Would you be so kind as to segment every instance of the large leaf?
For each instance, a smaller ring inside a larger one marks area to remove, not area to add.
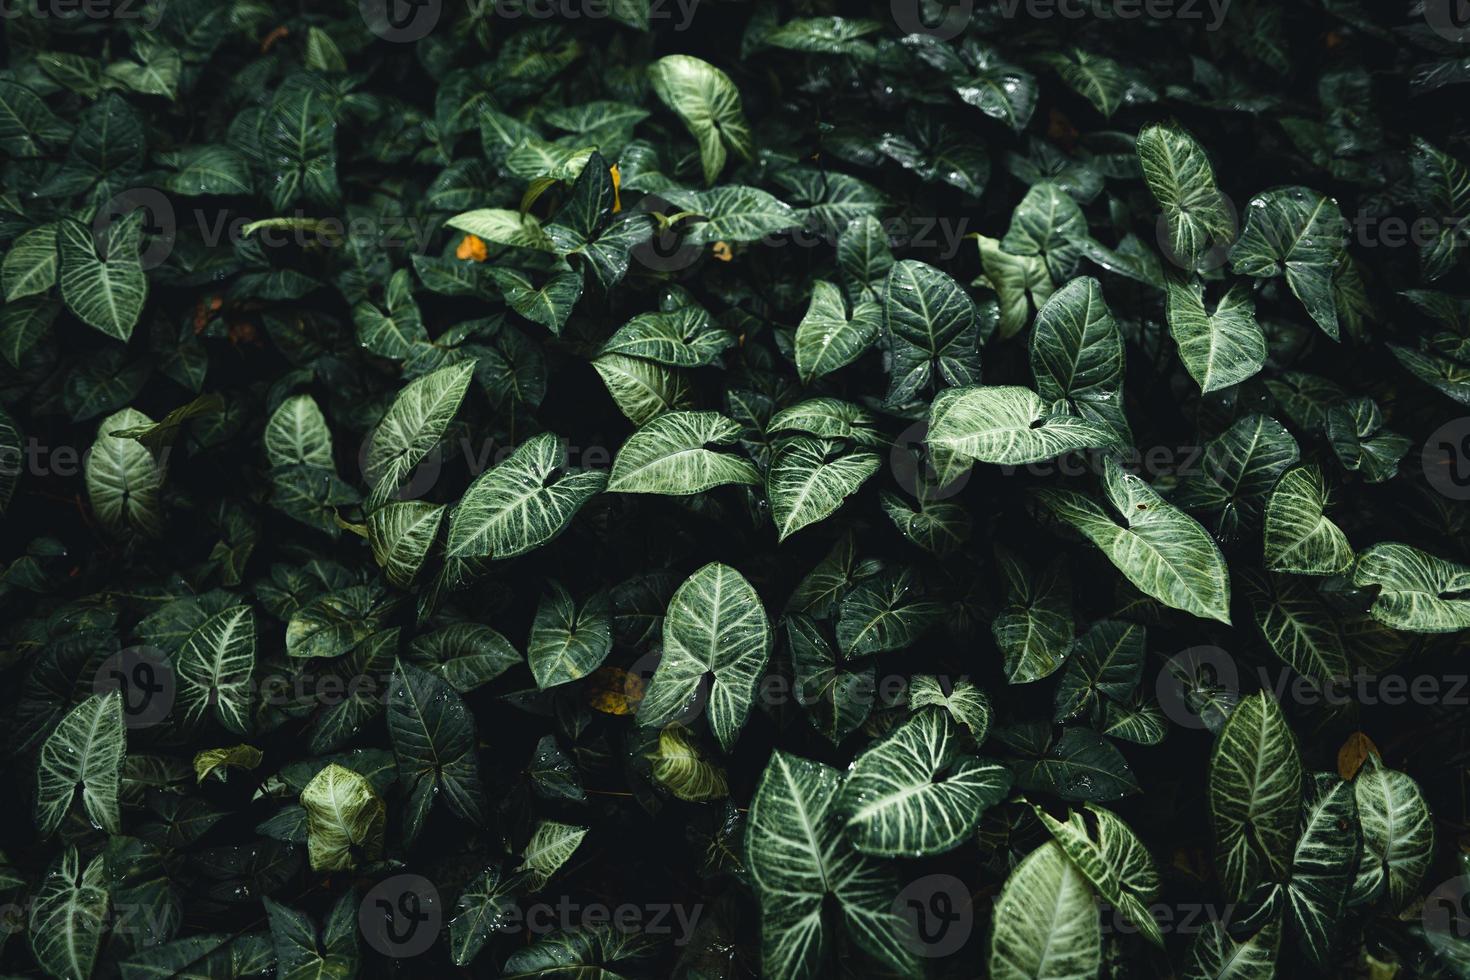
[[[1353,584],[1360,588],[1378,586],[1378,592],[1369,610],[1373,618],[1394,629],[1423,633],[1448,633],[1470,628],[1470,566],[1444,560],[1404,544],[1391,542],[1375,545],[1358,555],[1353,572]]]
[[[177,680],[177,702],[186,725],[197,725],[209,711],[228,730],[241,734],[249,732],[253,689],[251,683],[255,665],[256,635],[254,619],[249,606],[241,604],[223,610],[209,617],[191,631],[174,657],[174,673]]]
[[[766,490],[780,541],[802,528],[830,516],[878,470],[881,464],[877,454],[866,452],[845,452],[841,441],[799,436],[783,441],[767,474]]]
[[[112,835],[121,831],[118,803],[120,768],[126,749],[121,692],[104,695],[93,695],[68,712],[42,745],[37,767],[38,784],[36,801],[37,827],[42,834],[53,833],[64,820],[79,789],[83,808],[91,822]]]
[[[1051,404],[1066,399],[1083,419],[1116,432],[1122,442],[1131,442],[1131,434],[1122,410],[1124,359],[1122,335],[1102,295],[1101,284],[1094,278],[1076,278],[1055,292],[1039,310],[1031,338],[1030,361],[1040,398]]]
[[[468,708],[446,681],[415,666],[401,662],[395,666],[388,695],[388,727],[401,780],[408,795],[405,835],[411,839],[416,836],[436,796],[442,791],[451,810],[463,819],[476,823],[483,822],[486,810],[481,786],[474,725]]]
[[[1011,775],[1004,767],[966,755],[959,746],[959,728],[948,712],[932,707],[921,710],[857,758],[846,779],[836,805],[847,834],[861,853],[884,857],[929,855],[953,849],[972,834],[984,810],[1003,799],[1011,786]]]
[[[639,725],[663,727],[703,696],[707,673],[714,675],[707,694],[709,725],[724,749],[729,752],[745,722],[772,647],[771,631],[760,597],[740,573],[726,565],[711,562],[694,573],[673,593],[663,622],[663,653],[638,712]]]
[[[1151,943],[1163,947],[1163,936],[1148,907],[1158,895],[1161,888],[1159,874],[1147,849],[1123,820],[1106,809],[1089,805],[1071,813],[1065,822],[1057,820],[1039,807],[1036,814],[1073,864],[1087,879],[1102,899],[1127,918]]]
[[[1390,908],[1401,909],[1412,900],[1433,860],[1435,832],[1430,810],[1416,782],[1404,773],[1388,769],[1371,756],[1352,784],[1363,841],[1363,856],[1354,888],[1360,900],[1385,896]]]
[[[128,408],[106,417],[98,427],[98,435],[86,460],[86,482],[89,499],[98,518],[107,529],[119,535],[157,536],[162,530],[163,516],[162,486],[164,479],[164,467],[146,447],[133,439],[112,434],[133,427],[150,425],[152,420],[135,409]]]
[[[1266,566],[1272,571],[1308,575],[1331,575],[1347,570],[1353,563],[1353,553],[1345,534],[1325,514],[1328,497],[1321,471],[1314,466],[1298,466],[1286,472],[1273,490],[1266,506],[1264,528],[1264,550]]]
[[[1289,187],[1263,193],[1248,202],[1246,226],[1231,252],[1232,269],[1236,274],[1264,278],[1285,275],[1287,283],[1312,318],[1330,338],[1338,339],[1339,321],[1332,281],[1344,254],[1348,229],[1335,201],[1304,187]]]
[[[1241,700],[1218,737],[1211,757],[1209,775],[1209,803],[1216,844],[1216,865],[1230,901],[1244,900],[1261,881],[1285,881],[1298,837],[1302,797],[1302,767],[1294,737],[1277,703],[1266,693],[1257,693]]]
[[[796,331],[794,343],[796,364],[801,378],[807,384],[856,360],[878,339],[882,312],[876,303],[869,301],[858,302],[849,313],[838,286],[825,280],[815,280],[811,302]]]
[[[755,467],[735,454],[710,449],[709,445],[722,446],[736,442],[743,433],[742,427],[716,412],[670,412],[656,418],[633,434],[618,452],[606,488],[610,492],[686,495],[702,493],[715,487],[730,483],[760,485],[762,479]]]
[[[544,433],[527,440],[500,464],[484,473],[472,483],[452,514],[445,551],[452,559],[479,556],[507,558],[538,548],[560,535],[583,504],[605,488],[609,475],[601,471],[569,468],[566,443],[553,434]]]
[[[91,975],[106,925],[109,904],[104,856],[98,855],[83,867],[77,847],[69,845],[51,864],[30,902],[28,926],[31,948],[37,963],[46,974],[58,978],[85,978]]]
[[[1362,850],[1362,840],[1358,829],[1353,785],[1328,774],[1318,773],[1309,778],[1301,831],[1292,858],[1289,884],[1286,889],[1287,904],[1298,931],[1300,944],[1307,957],[1320,968],[1326,968],[1331,960],[1339,928]]]
[[[1075,415],[1054,413],[1046,401],[1028,388],[1003,386],[945,389],[935,400],[931,409],[927,441],[931,446],[960,458],[1007,465],[1023,465],[1051,459],[1069,452],[1112,445],[1116,438],[1111,431]]]
[[[1038,498],[1053,514],[1070,524],[1101,549],[1111,562],[1140,590],[1171,607],[1229,624],[1230,586],[1226,565],[1217,545],[1198,523],[1164,500],[1138,476],[1124,471],[1112,457],[1105,460],[1104,487],[1116,518],[1085,496],[1071,491],[1041,490]]]
[[[1220,298],[1212,311],[1206,308],[1202,283],[1195,281],[1187,283],[1172,279],[1168,283],[1167,316],[1171,333],[1179,347],[1181,360],[1205,394],[1239,384],[1257,374],[1265,363],[1267,352],[1266,339],[1255,319],[1254,297],[1245,284],[1235,284]]]
[[[589,674],[604,662],[612,646],[612,620],[606,596],[594,596],[578,607],[570,594],[557,583],[551,583],[551,589],[538,606],[527,649],[527,657],[538,687],[544,689],[570,683]]]
[[[656,96],[681,117],[699,147],[705,183],[710,185],[725,167],[728,150],[745,159],[752,155],[755,143],[743,114],[739,91],[723,71],[695,57],[680,54],[666,56],[649,67],[649,79]]]
[[[989,976],[997,980],[1093,980],[1102,970],[1102,935],[1094,894],[1086,878],[1069,860],[1059,844],[1053,841],[1041,845],[1018,864],[1008,877],[997,901],[988,962]]]
[[[312,869],[316,871],[352,870],[361,862],[375,861],[382,852],[386,814],[384,804],[368,780],[353,770],[330,763],[316,774],[302,790],[300,800],[307,817],[308,853]]]
[[[750,805],[746,836],[747,862],[761,910],[762,974],[775,980],[814,980],[830,972],[839,939],[832,931],[840,927],[843,936],[884,968],[909,976],[918,966],[908,944],[904,922],[890,907],[898,886],[892,867],[860,853],[846,840],[837,803],[844,779],[839,770],[777,750],[771,756]]]
[[[57,234],[60,263],[60,293],[67,307],[82,321],[113,338],[127,341],[141,314],[149,290],[139,254],[144,218],[143,210],[134,210],[118,220],[108,222],[98,235],[82,222],[69,218],[61,219]]]
[[[437,445],[463,399],[474,369],[473,361],[446,367],[413,381],[399,393],[372,433],[363,464],[363,472],[373,489],[366,505],[369,510],[376,509],[399,492],[401,483]]]
[[[1168,258],[1188,270],[1221,264],[1211,260],[1211,251],[1223,248],[1236,236],[1235,219],[1224,197],[1216,185],[1214,172],[1207,154],[1190,134],[1173,124],[1146,125],[1137,136],[1136,151],[1147,186],[1162,210],[1160,244],[1167,238]],[[1192,375],[1205,387],[1204,375],[1216,377],[1238,373],[1243,367],[1202,370],[1197,364],[1212,368],[1215,342],[1206,342],[1203,362],[1197,353],[1192,361],[1174,311],[1175,293],[1170,287],[1170,324]],[[1201,326],[1210,331],[1232,329],[1223,324],[1219,328],[1197,322],[1186,330],[1197,339]],[[1223,381],[1214,387],[1221,387],[1236,382]]]

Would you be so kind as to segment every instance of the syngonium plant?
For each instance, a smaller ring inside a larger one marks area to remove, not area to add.
[[[1470,305],[1463,225],[1470,217],[1465,40],[1445,2],[1404,14],[1350,1],[1146,6],[1144,13],[1035,5],[685,3],[274,6],[259,0],[176,0],[8,12],[0,82],[0,485],[7,775],[0,973],[77,978],[438,975],[605,978],[1470,977],[1462,684],[1470,604]]]

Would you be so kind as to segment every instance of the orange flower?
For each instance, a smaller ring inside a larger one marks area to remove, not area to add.
[[[621,207],[619,190],[620,188],[620,171],[617,164],[613,164],[609,170],[614,190],[614,201],[612,213],[620,213]]]
[[[462,260],[472,260],[476,262],[484,262],[488,256],[488,250],[485,242],[477,236],[468,233],[460,243],[456,251],[456,257]]]
[[[726,242],[722,241],[718,241],[712,245],[712,253],[714,258],[720,261],[727,262],[731,261],[733,257],[733,253],[730,245]]]

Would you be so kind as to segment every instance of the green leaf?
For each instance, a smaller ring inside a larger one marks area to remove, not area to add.
[[[148,449],[133,439],[112,434],[117,431],[152,424],[152,419],[133,409],[127,408],[105,418],[98,428],[98,434],[85,463],[87,492],[93,511],[106,529],[121,536],[157,537],[163,530],[162,487],[165,475],[163,467]]]
[[[255,769],[263,760],[263,753],[252,746],[243,744],[206,750],[194,754],[193,765],[197,783],[202,784],[211,775],[215,775],[220,782],[226,782],[229,768]]]
[[[388,696],[387,722],[400,777],[408,797],[404,834],[409,841],[416,837],[435,798],[442,792],[452,812],[473,824],[483,823],[486,813],[479,771],[474,724],[468,708],[446,681],[413,665],[399,662],[394,668]]]
[[[1009,229],[1001,244],[1005,251],[1016,256],[1041,258],[1054,282],[1064,281],[1073,274],[1081,254],[1077,242],[1087,237],[1086,219],[1076,201],[1055,183],[1042,183],[1032,186],[1014,212]]]
[[[775,980],[806,980],[825,975],[832,965],[838,940],[827,930],[839,925],[843,935],[875,962],[906,977],[918,970],[902,919],[890,909],[899,885],[892,866],[856,852],[842,832],[843,819],[837,805],[844,778],[839,770],[777,750],[772,754],[750,805],[745,842],[748,865],[761,912],[762,974]]]
[[[1209,775],[1209,803],[1216,844],[1216,866],[1230,901],[1242,901],[1261,881],[1284,882],[1297,841],[1302,800],[1302,766],[1294,738],[1277,703],[1265,692],[1243,698],[1222,729],[1211,756]]]
[[[367,521],[368,538],[373,550],[374,559],[384,571],[389,583],[408,590],[420,572],[438,535],[446,510],[445,505],[414,501],[388,503],[371,514]]]
[[[556,248],[534,215],[514,210],[500,209],[479,209],[457,215],[446,222],[448,226],[475,236],[491,243],[540,251],[551,252]]]
[[[47,836],[61,826],[80,787],[82,806],[91,822],[111,834],[121,833],[118,805],[119,771],[126,750],[121,693],[114,692],[105,696],[93,695],[70,710],[43,743],[37,765],[38,786],[36,804],[37,830]]]
[[[538,687],[543,690],[575,681],[589,674],[602,664],[612,647],[612,619],[606,596],[599,594],[588,599],[579,609],[570,594],[557,583],[553,582],[538,606],[527,649],[527,657]]]
[[[795,359],[799,373],[804,383],[809,385],[815,380],[853,362],[877,341],[880,325],[880,309],[875,302],[862,302],[854,305],[850,317],[840,290],[835,284],[824,280],[815,280],[811,302],[795,334]]]
[[[1114,620],[1102,620],[1095,623],[1076,641],[1057,687],[1055,697],[1055,720],[1061,722],[1102,706],[1104,699],[1121,703],[1130,697],[1141,681],[1144,667],[1146,632],[1141,625]]]
[[[416,637],[410,645],[409,659],[445,680],[458,692],[468,692],[489,682],[523,661],[520,655],[507,639],[494,629],[477,623],[455,623],[433,632]]]
[[[628,321],[604,344],[599,353],[641,358],[673,367],[699,367],[716,363],[723,351],[736,343],[735,337],[726,330],[716,327],[705,310],[695,304],[664,312],[653,312],[641,314]]]
[[[1162,224],[1168,229],[1168,257],[1190,271],[1200,268],[1211,252],[1236,238],[1236,223],[1223,194],[1219,191],[1208,155],[1189,133],[1174,124],[1154,124],[1140,129],[1135,148],[1147,187],[1162,210]],[[1217,346],[1228,350],[1230,334],[1247,331],[1237,318],[1213,326],[1211,317],[1200,323],[1204,307],[1199,300],[1200,314],[1193,315],[1190,294],[1180,285],[1181,295],[1175,298],[1176,286],[1170,285],[1170,325],[1192,376],[1206,387],[1205,375],[1226,376],[1245,370],[1236,358],[1228,358],[1228,367],[1211,371],[1195,365],[1214,365],[1211,355]],[[1220,306],[1239,318],[1239,307],[1249,296],[1235,298],[1233,289]],[[1239,343],[1246,351],[1255,349],[1244,337]],[[1227,336],[1211,342],[1210,338],[1216,331]],[[1238,382],[1223,381],[1206,391]],[[1254,330],[1254,322],[1247,312],[1246,319]],[[1177,323],[1175,303],[1181,304]],[[1259,341],[1262,353],[1264,359],[1264,340]],[[1189,348],[1197,352],[1191,358]]]
[[[265,433],[266,458],[272,466],[290,466],[295,462],[332,469],[332,430],[326,427],[326,419],[312,395],[292,395],[272,411]]]
[[[1131,442],[1131,434],[1122,409],[1124,364],[1123,337],[1104,299],[1100,283],[1091,277],[1072,280],[1053,294],[1039,311],[1033,330],[1030,349],[1030,362],[1040,398],[1053,404],[1065,399],[1082,418],[1114,432],[1121,443]]]
[[[1006,679],[1010,684],[1027,684],[1048,676],[1060,668],[1072,650],[1074,638],[1071,579],[1066,566],[1058,562],[1050,565],[1039,575],[1032,575],[1030,569],[1008,552],[997,555],[1008,582],[1008,604],[992,619],[991,632],[1003,656]]]
[[[1394,629],[1417,633],[1448,633],[1470,628],[1470,566],[1445,560],[1401,543],[1391,542],[1376,545],[1359,554],[1353,572],[1353,585],[1359,588],[1377,586],[1379,590],[1369,610],[1374,619]]]
[[[1352,784],[1364,850],[1353,892],[1363,899],[1385,895],[1390,909],[1401,910],[1414,899],[1433,860],[1435,836],[1432,816],[1417,783],[1404,773],[1388,769],[1371,756]]]
[[[731,483],[758,486],[763,482],[759,471],[747,461],[731,453],[721,452],[707,447],[729,445],[738,441],[743,433],[743,427],[716,412],[670,412],[654,419],[631,436],[618,452],[606,488],[608,492],[691,495]]]
[[[1094,894],[1085,876],[1071,863],[1057,842],[1048,842],[1031,852],[1009,875],[996,902],[988,963],[989,976],[997,980],[1090,980],[1102,974],[1102,935]]]
[[[711,563],[694,572],[674,593],[663,621],[663,654],[637,713],[640,726],[660,727],[679,716],[702,693],[707,673],[714,676],[708,691],[709,726],[725,751],[731,750],[754,701],[757,686],[769,658],[772,642],[771,629],[758,593],[738,571],[723,564]]]
[[[780,542],[804,527],[829,517],[880,468],[881,462],[877,454],[866,452],[843,452],[843,444],[837,441],[798,435],[782,442],[767,474],[766,489]]]
[[[239,604],[215,613],[191,631],[174,657],[173,664],[177,684],[176,703],[187,726],[197,725],[212,706],[214,716],[225,728],[238,734],[249,732],[256,642],[254,619],[248,605]]]
[[[303,605],[290,616],[285,633],[286,653],[292,658],[333,658],[346,653],[381,627],[381,622],[388,609],[384,606],[381,587],[367,586],[354,586],[349,588],[324,594]]]
[[[1000,337],[1006,339],[1018,334],[1029,322],[1031,310],[1044,304],[1054,290],[1053,280],[1044,260],[1039,256],[1014,254],[1002,247],[1001,241],[976,235],[986,283],[996,292],[1000,309]]]
[[[1139,791],[1139,786],[1125,758],[1106,738],[1088,728],[1070,727],[1038,757],[1009,762],[1018,786],[1024,789],[1047,792],[1068,800],[1102,802],[1114,800]]]
[[[1288,285],[1315,322],[1334,341],[1339,336],[1338,316],[1332,286],[1333,278],[1344,254],[1349,229],[1334,200],[1304,187],[1289,187],[1260,194],[1248,203],[1246,225],[1230,256],[1234,274],[1267,279],[1285,274]]]
[[[368,781],[356,772],[335,764],[330,764],[317,773],[301,792],[300,802],[307,814],[308,853],[313,871],[353,870],[361,861],[373,862],[382,854],[386,816],[385,805]]]
[[[911,644],[940,619],[943,609],[939,602],[925,596],[911,567],[893,568],[857,584],[841,600],[837,635],[842,652],[850,658],[900,649]]]
[[[1168,320],[1171,333],[1179,347],[1181,360],[1204,394],[1242,383],[1257,374],[1264,365],[1267,355],[1266,339],[1255,319],[1254,299],[1250,288],[1244,284],[1233,285],[1220,299],[1212,312],[1206,309],[1203,284],[1197,280],[1186,283],[1171,278],[1168,282]]]
[[[1359,473],[1369,483],[1384,483],[1397,474],[1399,462],[1413,445],[1411,439],[1385,429],[1383,414],[1371,398],[1360,397],[1329,407],[1326,423],[1327,437],[1335,455],[1347,470]]]
[[[1227,567],[1216,543],[1198,523],[1167,502],[1138,476],[1125,472],[1111,456],[1105,462],[1104,487],[1117,519],[1088,498],[1072,491],[1040,490],[1037,498],[1049,510],[1093,542],[1137,589],[1167,605],[1203,617],[1229,623],[1230,587]]]
[[[538,823],[522,856],[522,862],[516,870],[526,873],[531,891],[540,890],[566,862],[577,849],[588,832],[587,828],[566,824],[551,820],[543,820]]]
[[[1273,490],[1266,506],[1264,529],[1264,551],[1266,566],[1270,571],[1306,575],[1333,575],[1347,570],[1353,564],[1353,551],[1344,533],[1325,514],[1329,496],[1320,469],[1314,466],[1297,466],[1286,472]]]
[[[1339,929],[1362,850],[1362,841],[1358,828],[1353,786],[1332,775],[1318,773],[1309,777],[1302,819],[1302,830],[1293,854],[1286,898],[1303,952],[1319,968],[1326,969],[1333,956]]]
[[[456,915],[449,921],[450,947],[451,956],[456,965],[464,966],[472,962],[492,936],[513,922],[518,909],[512,891],[522,880],[517,877],[504,878],[498,868],[491,866],[473,878],[461,893],[456,905]]]
[[[800,613],[789,613],[784,617],[785,631],[795,683],[794,693],[797,701],[803,707],[812,726],[835,747],[866,720],[873,706],[876,672],[871,663],[865,668],[855,670],[839,656],[827,630],[810,616]]]
[[[649,81],[657,97],[681,118],[698,145],[705,183],[710,185],[725,167],[728,150],[744,160],[750,158],[754,150],[753,136],[743,114],[739,90],[723,71],[697,58],[687,55],[677,54],[663,57],[648,68]]]
[[[1033,115],[1039,94],[1037,81],[1031,73],[1005,61],[992,49],[977,46],[971,57],[974,64],[975,73],[956,84],[955,90],[964,102],[979,109],[986,115],[1004,123],[1017,132],[1023,131]]]
[[[943,390],[932,402],[926,442],[932,447],[961,459],[1015,466],[1045,461],[1081,449],[1112,446],[1117,436],[1099,425],[1073,415],[1054,413],[1051,406],[1033,391],[1019,386],[976,386]]]
[[[1351,673],[1344,637],[1340,626],[1315,589],[1309,583],[1280,576],[1259,579],[1253,575],[1246,578],[1254,616],[1264,638],[1277,656],[1304,677],[1312,678],[1325,688],[1327,684],[1343,682]]]
[[[845,781],[835,808],[853,845],[862,853],[882,857],[916,857],[950,851],[971,836],[985,809],[1003,800],[1011,786],[1011,775],[1004,767],[971,757],[960,750],[958,728],[948,713],[935,707],[920,711],[856,759]]]
[[[990,700],[985,691],[966,680],[955,681],[952,685],[941,684],[941,679],[932,675],[915,675],[911,680],[908,693],[908,705],[912,712],[931,705],[943,708],[957,721],[966,727],[977,745],[983,743],[990,726],[991,708]]]
[[[51,864],[30,902],[28,926],[31,948],[37,963],[46,974],[58,978],[85,978],[91,975],[107,922],[109,903],[104,856],[97,855],[84,868],[76,846],[69,845]]]
[[[359,959],[357,936],[357,897],[350,887],[333,906],[320,933],[305,914],[262,896],[268,917],[278,980],[349,980],[357,974]]]
[[[728,784],[724,770],[706,760],[688,730],[675,723],[663,729],[659,734],[656,751],[649,756],[654,779],[680,800],[699,802],[723,798],[728,795]]]
[[[1185,980],[1274,980],[1277,976],[1276,961],[1281,938],[1280,917],[1273,917],[1251,935],[1238,939],[1232,936],[1227,923],[1216,921],[1207,922],[1191,944],[1184,976]]]
[[[46,224],[25,232],[15,239],[0,265],[0,279],[7,304],[27,296],[45,293],[56,283],[58,266],[57,229],[56,224]]]
[[[474,361],[469,361],[446,367],[413,381],[400,391],[372,433],[363,464],[363,471],[373,489],[365,507],[370,511],[377,509],[399,491],[400,484],[439,442],[463,399],[474,370]]]
[[[718,242],[735,243],[755,242],[800,226],[800,216],[793,208],[762,189],[743,185],[723,185],[703,191],[687,191],[669,190],[663,193],[674,206],[704,218],[689,229],[683,242],[691,246],[708,245]]]
[[[1184,476],[1172,500],[1180,507],[1218,515],[1216,523],[1223,538],[1235,537],[1241,523],[1256,525],[1267,502],[1267,495],[1282,474],[1300,458],[1300,449],[1289,431],[1273,418],[1253,413],[1240,419],[1206,445],[1200,471]]]
[[[1102,899],[1127,918],[1154,945],[1163,948],[1163,936],[1148,907],[1158,896],[1161,886],[1159,874],[1147,849],[1123,820],[1107,809],[1086,804],[1082,809],[1072,811],[1064,822],[1057,820],[1040,807],[1034,807],[1038,817],[1078,871],[1083,874]]]
[[[84,322],[110,337],[127,342],[141,315],[148,291],[148,284],[142,268],[139,251],[141,243],[144,212],[140,209],[108,223],[95,239],[91,228],[76,219],[63,218],[58,227],[57,238],[60,266],[59,280],[61,296],[69,310]]]
[[[412,293],[412,279],[407,269],[399,269],[393,274],[386,287],[382,304],[363,302],[354,307],[353,314],[359,344],[373,353],[389,359],[400,360],[408,358],[418,345],[429,343],[429,336]]]
[[[1429,241],[1417,241],[1420,253],[1420,262],[1425,281],[1434,281],[1453,271],[1463,245],[1459,231],[1470,212],[1470,169],[1423,139],[1415,137],[1410,157],[1414,178],[1413,187],[1414,197],[1421,214],[1431,217],[1433,238]]]
[[[616,925],[599,924],[554,933],[518,949],[507,958],[500,976],[506,980],[526,980],[559,976],[576,977],[580,980],[618,980],[647,970],[648,962],[660,954],[658,939],[638,931],[624,931]]]
[[[596,358],[592,364],[624,415],[637,425],[644,425],[665,412],[693,408],[693,400],[688,378],[679,371],[647,360],[616,354],[605,354]]]
[[[27,87],[8,79],[0,82],[0,148],[14,158],[33,158],[43,155],[48,146],[57,147],[69,142],[73,128],[54,114],[36,93]]]
[[[569,468],[566,443],[550,432],[528,439],[500,464],[484,473],[472,483],[452,514],[446,549],[449,558],[484,556],[502,559],[528,552],[545,544],[564,531],[578,510],[591,498],[605,489],[609,475],[602,471]]]

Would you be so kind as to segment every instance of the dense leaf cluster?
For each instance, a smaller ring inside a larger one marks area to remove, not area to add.
[[[1400,10],[1359,2],[845,4],[716,2],[275,4],[253,0],[7,6],[0,84],[0,662],[9,800],[0,865],[0,972],[69,978],[414,976],[778,978],[1470,977],[1464,671],[1470,623],[1470,168],[1470,37],[1448,0]]]

